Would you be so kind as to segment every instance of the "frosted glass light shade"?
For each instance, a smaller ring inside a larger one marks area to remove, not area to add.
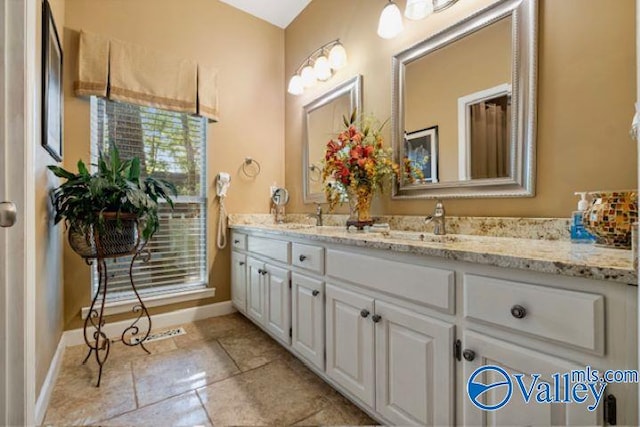
[[[387,39],[391,39],[400,34],[403,30],[402,16],[399,7],[391,0],[384,8],[380,16],[377,34],[382,38]]]
[[[307,65],[302,69],[301,76],[302,81],[304,88],[308,88],[312,86],[316,83],[317,79],[313,68],[311,65]]]
[[[329,61],[326,56],[322,55],[315,60],[314,67],[314,72],[317,79],[323,81],[329,79],[332,75],[331,69]]]
[[[332,69],[338,70],[346,66],[347,62],[347,54],[345,48],[339,43],[332,47],[329,53],[329,62]]]
[[[293,95],[301,95],[304,91],[304,87],[303,82],[301,76],[300,76],[296,74],[291,79],[289,83],[288,90],[289,93]]]
[[[433,4],[433,0],[408,0],[406,6],[404,15],[409,19],[414,20],[418,20],[423,19],[430,15],[434,11]]]

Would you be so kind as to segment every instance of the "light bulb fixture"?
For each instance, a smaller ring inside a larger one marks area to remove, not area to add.
[[[332,70],[338,70],[345,67],[347,64],[347,54],[345,49],[343,45],[338,41],[331,49],[329,53],[329,60]]]
[[[434,11],[434,7],[433,0],[407,0],[407,2],[404,14],[405,17],[412,20],[418,20],[423,19],[430,15]]]
[[[380,16],[377,33],[381,38],[388,39],[392,39],[401,33],[404,28],[400,10],[393,0],[390,0],[384,7]]]
[[[300,75],[296,74],[291,79],[289,83],[288,90],[289,93],[293,95],[301,95],[304,91],[304,87],[303,83],[302,78]]]
[[[326,81],[332,76],[332,72],[330,64],[328,58],[323,54],[317,58],[314,63],[314,72],[317,79],[321,81]]]
[[[339,40],[333,40],[317,49],[303,61],[290,80],[287,91],[293,95],[301,95],[305,89],[310,88],[319,81],[324,81],[328,80],[333,76],[334,72],[346,66],[347,62],[347,54],[345,49]]]
[[[300,74],[302,79],[303,84],[305,88],[308,88],[314,85],[317,81],[317,79],[313,68],[309,62],[302,70]]]

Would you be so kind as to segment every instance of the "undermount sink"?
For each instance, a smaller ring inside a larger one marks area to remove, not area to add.
[[[279,228],[288,230],[309,229],[314,228],[317,226],[310,224],[290,223],[284,223],[280,224],[276,224],[275,226]]]
[[[422,242],[443,243],[454,243],[472,239],[467,236],[451,235],[436,235],[428,233],[401,231],[386,231],[381,233],[383,237],[395,240],[405,240]]]

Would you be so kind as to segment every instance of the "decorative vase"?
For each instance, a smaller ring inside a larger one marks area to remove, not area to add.
[[[610,247],[626,249],[630,249],[632,241],[632,224],[637,221],[638,215],[637,191],[609,191],[605,192],[593,192],[589,193],[593,201],[589,209],[586,210],[583,217],[585,228],[597,237],[597,244]]]
[[[68,237],[69,243],[72,249],[83,258],[95,258],[99,255],[104,256],[120,256],[132,254],[140,244],[140,237],[138,226],[138,218],[134,214],[110,212],[103,212],[104,223],[99,233],[96,233],[95,226],[89,227],[86,231],[72,225],[69,230]],[[98,254],[98,246],[100,249],[100,254]],[[98,236],[98,242],[96,242],[96,236]]]
[[[373,196],[372,190],[369,186],[361,185],[354,190],[349,187],[348,194],[350,213],[349,221],[356,221],[360,223],[368,223],[372,222],[371,211],[371,204]]]

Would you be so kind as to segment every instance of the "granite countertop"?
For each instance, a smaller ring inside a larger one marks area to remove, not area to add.
[[[229,227],[240,230],[266,232],[274,235],[298,237],[316,241],[361,247],[396,251],[443,258],[451,260],[562,275],[612,281],[630,284],[637,284],[637,274],[633,267],[631,251],[598,247],[590,244],[574,244],[565,240],[551,240],[454,234],[441,236],[413,231],[363,232],[348,231],[343,227],[329,226],[317,227],[306,224],[260,224],[232,223]]]

